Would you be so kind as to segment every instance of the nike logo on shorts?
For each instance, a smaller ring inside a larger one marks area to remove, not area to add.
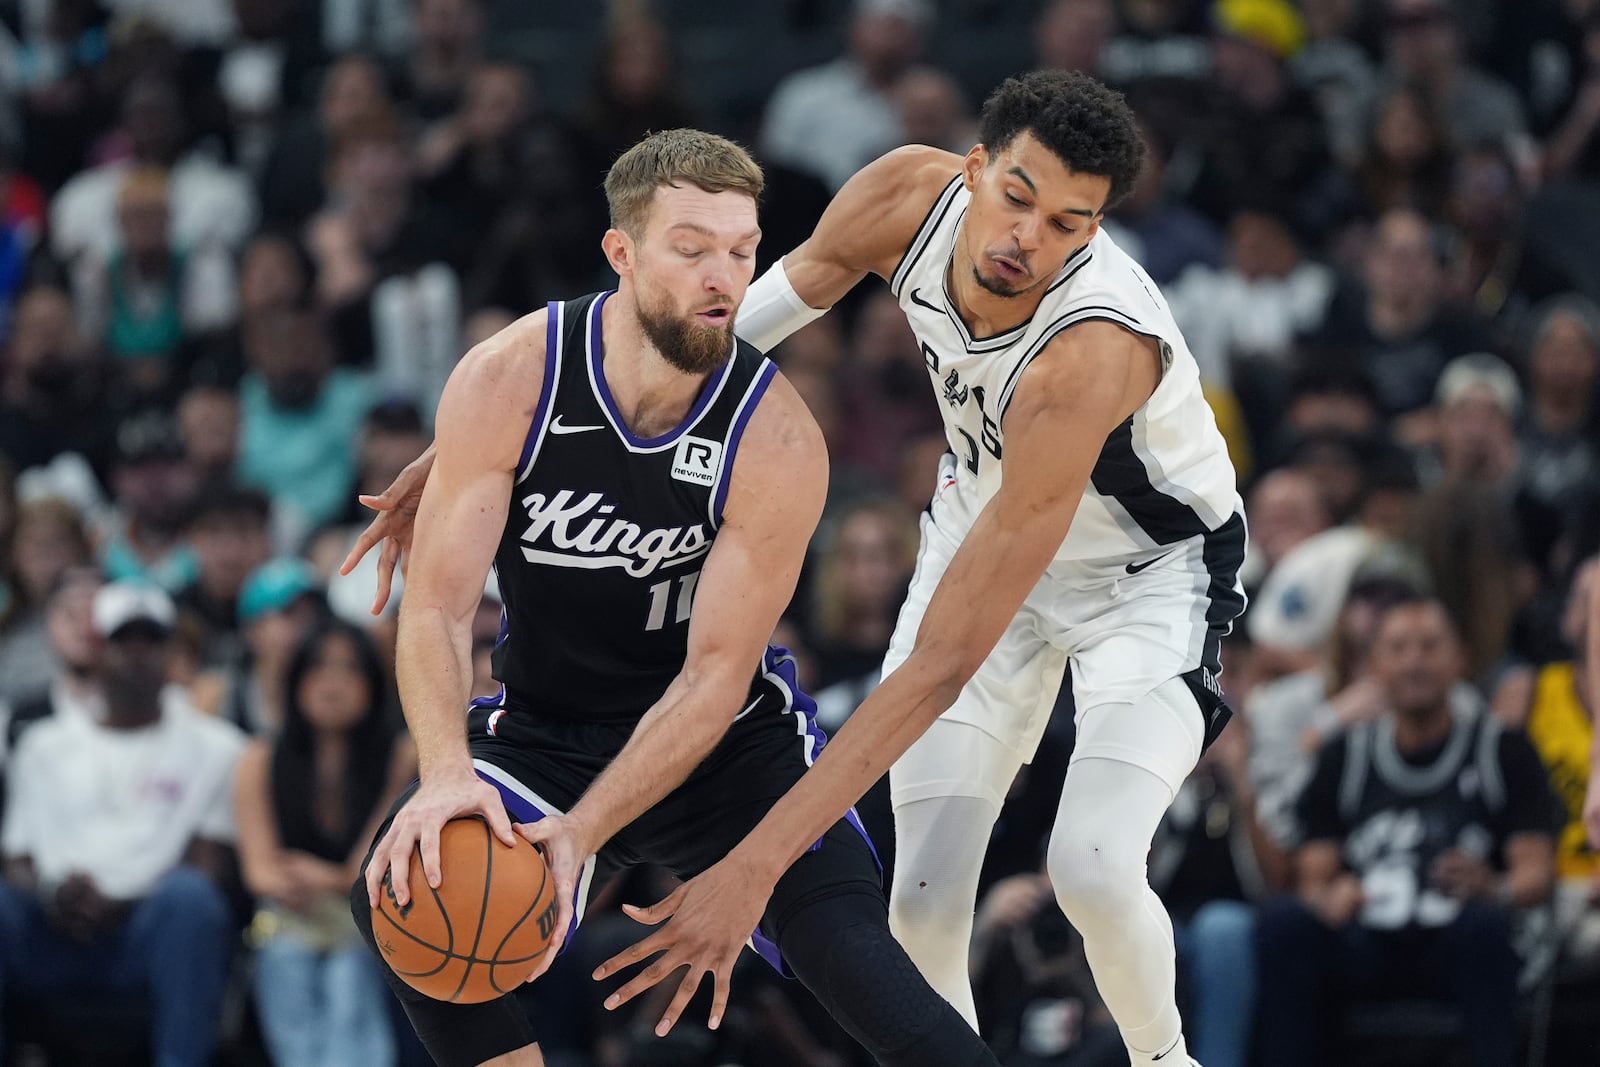
[[[1139,573],[1158,562],[1168,557],[1171,553],[1169,552],[1150,560],[1145,561],[1141,563],[1131,563],[1127,564],[1125,569],[1127,574],[1134,575]]]
[[[602,425],[568,425],[562,423],[562,416],[558,415],[553,421],[549,428],[551,433],[558,434],[571,434],[603,429]]]

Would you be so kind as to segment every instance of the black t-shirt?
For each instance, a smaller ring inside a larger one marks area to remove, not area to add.
[[[1340,843],[1342,863],[1361,878],[1368,898],[1362,921],[1374,926],[1437,925],[1454,917],[1455,904],[1428,888],[1431,863],[1451,847],[1477,853],[1497,870],[1505,870],[1504,846],[1511,837],[1526,833],[1553,833],[1554,803],[1543,765],[1527,737],[1484,714],[1458,717],[1449,735],[1425,749],[1402,754],[1394,743],[1393,720],[1358,724],[1328,742],[1319,753],[1316,768],[1296,804],[1300,841],[1334,840]]]

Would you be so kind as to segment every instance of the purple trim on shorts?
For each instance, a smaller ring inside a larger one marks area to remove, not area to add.
[[[653,448],[671,443],[695,424],[718,391],[719,384],[727,374],[732,362],[732,354],[706,381],[693,407],[683,422],[663,435],[649,439],[641,439],[633,435],[621,415],[605,378],[603,368],[602,305],[613,293],[609,291],[599,295],[591,306],[590,317],[589,356],[593,379],[600,399],[616,428],[628,444],[637,448]]]
[[[501,796],[504,807],[517,823],[532,823],[542,820],[547,813],[542,811],[531,801],[512,790],[505,784],[485,774],[480,768],[477,772],[480,778],[494,786]],[[582,878],[574,892],[572,919],[558,957],[566,952],[573,942],[579,919],[578,894],[581,890]]]
[[[527,434],[517,468],[519,476],[524,472],[542,433],[544,422],[553,401],[556,364],[560,337],[559,331],[560,303],[553,301],[547,304],[547,332],[541,395]]]
[[[788,649],[778,646],[769,646],[764,656],[762,665],[765,672],[777,676],[788,688],[793,697],[791,711],[804,718],[806,736],[812,741],[808,755],[808,764],[812,762],[826,744],[826,734],[816,721],[817,704],[799,685],[794,658]],[[787,979],[795,977],[785,962],[777,945],[758,930],[751,935],[751,947],[771,966]],[[845,814],[844,818],[860,835],[867,845],[882,878],[883,866],[875,846],[853,806]],[[825,839],[819,838],[806,852],[814,852],[821,848]]]
[[[732,424],[724,451],[722,466],[714,492],[712,510],[719,527],[732,473],[734,460],[746,425],[777,372],[777,366],[769,360],[758,374]]]

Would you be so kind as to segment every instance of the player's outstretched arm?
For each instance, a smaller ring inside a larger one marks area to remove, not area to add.
[[[962,156],[925,146],[907,146],[888,153],[856,173],[831,200],[811,236],[787,254],[751,285],[736,321],[736,333],[764,352],[828,310],[869,272],[890,278],[937,195],[962,168]]]
[[[545,326],[542,314],[521,321],[470,351],[449,378],[436,415],[437,458],[416,512],[409,584],[400,610],[395,670],[402,704],[418,757],[421,783],[374,850],[366,875],[369,899],[375,904],[388,872],[396,902],[403,907],[411,897],[407,875],[412,850],[420,846],[424,872],[430,885],[440,885],[439,831],[448,819],[477,812],[508,846],[516,840],[497,791],[474,774],[462,719],[471,692],[470,624],[505,523],[521,446],[539,399]]]
[[[1107,323],[1091,322],[1065,330],[1023,374],[1004,422],[1005,481],[965,538],[934,593],[910,657],[869,696],[824,749],[817,762],[725,859],[637,917],[652,923],[671,917],[669,924],[600,967],[597,979],[659,951],[664,955],[619,990],[607,1004],[622,1003],[664,977],[664,962],[688,967],[693,981],[748,938],[779,876],[860,797],[951,703],[991,650],[1063,541],[1095,462],[1109,433],[1149,397],[1159,378],[1156,345]],[[665,1029],[688,998],[679,994],[663,1019]],[[719,988],[711,1011],[718,1018],[726,998]]]
[[[792,596],[809,540],[822,511],[827,485],[826,448],[821,433],[796,391],[780,376],[773,381],[746,430],[736,457],[721,526],[694,590],[685,665],[658,701],[641,719],[624,747],[566,816],[546,819],[518,828],[524,838],[548,846],[558,902],[569,909],[580,864],[613,835],[681,784],[721,739],[744,704],[768,640]],[[558,914],[556,929],[566,930],[571,914]],[[725,986],[732,959],[717,974]],[[781,482],[772,478],[772,471],[783,471]],[[554,954],[546,952],[540,971]]]

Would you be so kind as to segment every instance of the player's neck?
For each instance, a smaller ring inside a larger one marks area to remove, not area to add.
[[[638,437],[648,439],[671,431],[681,424],[697,400],[710,373],[691,374],[674,367],[653,346],[640,327],[633,305],[621,298],[620,293],[602,306],[602,371],[619,415],[631,433]]]
[[[1005,332],[1029,320],[1037,310],[1043,298],[1044,288],[1014,296],[1002,296],[992,293],[978,283],[971,259],[959,247],[947,269],[945,281],[947,290],[955,304],[955,309],[974,338],[991,337]]]

